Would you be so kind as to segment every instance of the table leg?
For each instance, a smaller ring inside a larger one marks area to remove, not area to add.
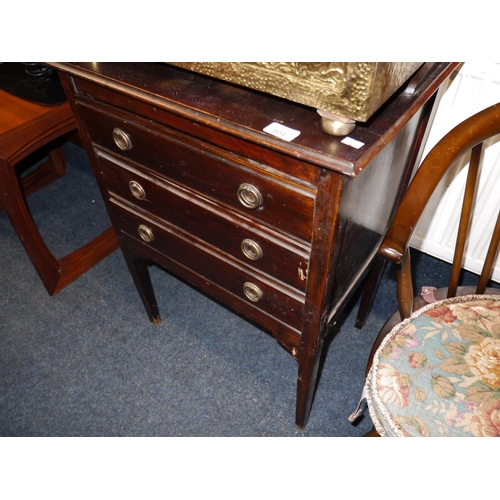
[[[321,336],[312,347],[301,347],[299,354],[299,359],[296,406],[296,426],[304,430],[308,420],[316,387],[317,379],[323,344],[323,337]]]
[[[135,285],[151,322],[157,326],[161,321],[158,307],[148,268],[147,262],[144,258],[137,257],[133,250],[129,247],[125,241],[120,240],[120,243],[126,263],[133,279]]]
[[[369,315],[383,274],[387,263],[387,261],[377,256],[375,261],[366,279],[363,289],[355,325],[359,329],[363,328]]]
[[[0,202],[11,222],[36,270],[49,294],[54,295],[119,247],[114,231],[111,227],[82,247],[59,260],[55,258],[45,243],[36,226],[25,202],[25,197],[20,187],[14,166],[4,159],[0,159]]]

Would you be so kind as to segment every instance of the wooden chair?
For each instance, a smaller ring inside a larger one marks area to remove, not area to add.
[[[19,162],[35,151],[70,133],[76,133],[76,124],[68,103],[52,106],[44,106],[27,101],[0,90],[0,208],[4,209],[49,294],[53,295],[72,282],[116,249],[118,245],[116,237],[111,227],[81,248],[58,260],[54,256],[43,241],[26,205],[25,196],[39,189],[65,174],[65,161],[60,147],[51,148],[47,160],[20,181],[16,169]]]
[[[362,401],[366,398],[370,415],[375,427],[369,436],[500,436],[500,289],[487,287],[498,250],[500,238],[500,212],[496,223],[476,289],[458,286],[468,230],[471,221],[483,143],[487,139],[500,133],[500,103],[480,112],[461,123],[446,135],[429,153],[411,183],[398,209],[379,250],[379,255],[397,264],[397,296],[400,310],[388,320],[377,338],[370,355]],[[432,193],[447,170],[469,150],[471,154],[449,286],[445,288],[424,287],[420,296],[414,298],[410,262],[409,241],[420,217]],[[360,414],[361,401],[358,409],[349,419],[354,422]]]

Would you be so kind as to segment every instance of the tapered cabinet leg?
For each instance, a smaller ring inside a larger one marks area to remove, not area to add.
[[[123,241],[120,241],[121,246],[125,260],[141,299],[151,322],[156,325],[160,323],[161,319],[154,291],[152,284],[148,267],[146,260],[136,256],[131,248]]]
[[[355,326],[359,329],[363,328],[366,322],[374,302],[377,291],[383,274],[386,267],[387,261],[377,257],[368,275],[363,289]]]
[[[304,430],[308,420],[315,392],[319,367],[323,343],[323,339],[319,339],[313,348],[306,348],[302,347],[299,356],[298,378],[297,387],[296,418],[296,426]]]

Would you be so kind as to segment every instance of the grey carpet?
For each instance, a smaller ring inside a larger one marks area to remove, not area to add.
[[[0,216],[0,436],[323,436],[336,437],[361,436],[372,427],[368,416],[353,426],[347,419],[358,403],[363,383],[366,360],[373,341],[385,320],[396,308],[394,274],[391,265],[387,268],[368,322],[361,331],[354,327],[357,305],[355,297],[343,317],[331,332],[308,425],[303,432],[294,426],[297,363],[271,336],[176,278],[155,267],[151,271],[163,321],[156,327],[149,322],[120,252],[116,252],[54,297],[48,296],[4,212]],[[109,222],[84,152],[72,143],[65,146],[69,165],[67,175],[28,199],[32,213],[49,246],[59,258],[105,229]],[[427,283],[434,283],[446,270],[448,265],[419,253],[415,260]]]

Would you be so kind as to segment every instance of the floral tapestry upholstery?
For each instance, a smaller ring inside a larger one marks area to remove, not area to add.
[[[442,300],[424,307],[395,327],[385,338],[375,355],[363,393],[367,400],[369,412],[378,433],[383,436],[500,436],[500,295],[475,295]]]

